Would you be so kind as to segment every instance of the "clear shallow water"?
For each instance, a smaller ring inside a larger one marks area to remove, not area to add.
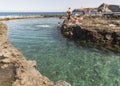
[[[59,20],[58,18],[40,18],[36,19],[27,19],[15,20],[5,21],[9,28],[8,35],[12,44],[13,44],[22,51],[22,53],[28,58],[26,59],[31,59],[36,60],[38,65],[37,66],[40,72],[54,82],[58,80],[65,80],[70,83],[74,86],[119,86],[120,84],[120,54],[115,54],[111,52],[106,52],[102,51],[92,48],[86,48],[79,46],[78,46],[73,42],[69,41],[63,37],[61,35],[57,29],[57,23],[63,20]]]

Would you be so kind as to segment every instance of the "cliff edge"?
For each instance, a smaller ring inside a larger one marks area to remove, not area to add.
[[[73,40],[79,44],[84,46],[97,48],[99,49],[106,50],[110,50],[114,52],[120,52],[120,24],[118,19],[115,20],[114,18],[110,20],[111,19],[106,19],[102,16],[98,15],[90,15],[78,16],[77,18],[75,14],[70,20],[64,20],[63,24],[60,26],[60,30],[63,35],[67,38],[71,40]]]
[[[36,63],[35,61],[27,60],[26,59],[19,50],[14,47],[9,41],[7,37],[7,26],[5,24],[1,23],[0,24],[0,86],[70,86],[67,82],[63,81],[58,81],[55,85],[46,77],[40,74],[40,73],[36,68]]]

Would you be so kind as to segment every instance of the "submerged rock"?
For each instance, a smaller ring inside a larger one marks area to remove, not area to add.
[[[72,86],[70,84],[65,81],[61,80],[60,80],[56,82],[54,86]]]

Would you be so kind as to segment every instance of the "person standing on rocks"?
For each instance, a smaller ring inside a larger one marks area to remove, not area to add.
[[[70,6],[67,11],[67,19],[70,20],[72,12]]]

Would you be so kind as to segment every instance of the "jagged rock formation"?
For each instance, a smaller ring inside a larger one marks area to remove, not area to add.
[[[54,84],[46,77],[40,74],[41,73],[37,70],[36,69],[36,62],[34,61],[29,60],[29,61],[25,59],[25,58],[20,51],[13,46],[9,41],[6,34],[7,34],[7,26],[5,24],[1,23],[0,24],[0,86],[54,86]],[[71,85],[64,81],[56,83],[55,86],[71,86]]]
[[[91,12],[98,12],[96,11],[101,12],[99,11],[104,12],[120,12],[120,5],[111,5],[103,3],[103,5],[102,3],[99,7],[93,8],[82,8],[74,9],[73,12],[85,12],[85,13],[90,11]]]
[[[98,7],[98,11],[105,12],[120,12],[120,5],[111,5],[103,3],[103,4]]]
[[[118,52],[120,52],[120,23],[117,21],[107,20],[100,18],[102,17],[92,16],[85,16],[83,20],[82,21],[80,20],[79,26],[77,22],[77,26],[75,23],[71,23],[74,21],[71,20],[67,21],[66,19],[60,28],[62,34],[66,37],[70,39],[74,40],[82,45],[87,46],[99,48],[103,48]]]

